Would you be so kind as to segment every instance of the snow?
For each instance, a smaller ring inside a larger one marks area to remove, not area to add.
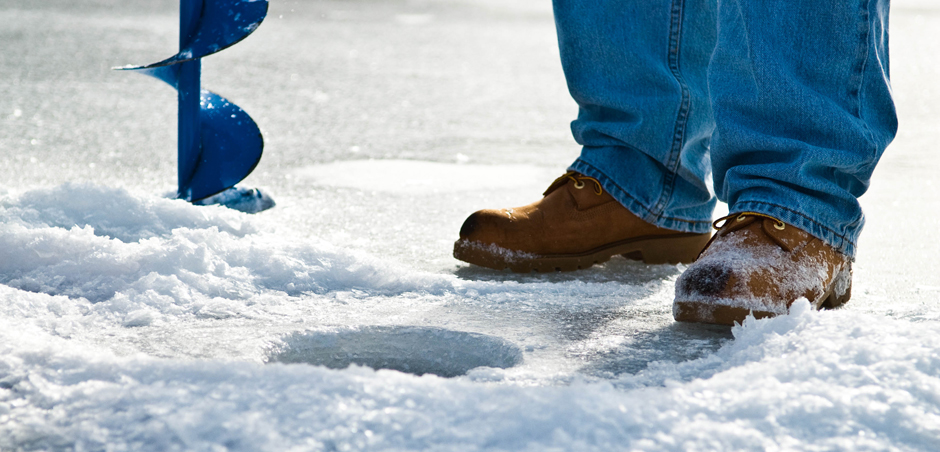
[[[706,357],[677,364],[660,362],[641,372],[608,382],[576,381],[565,387],[527,387],[493,384],[501,376],[495,369],[452,380],[355,366],[341,372],[312,366],[219,361],[158,359],[142,355],[122,357],[49,336],[37,328],[3,320],[0,391],[0,445],[7,447],[133,450],[210,450],[214,445],[236,450],[606,450],[742,450],[931,450],[940,431],[939,335],[937,325],[912,325],[844,312],[820,315],[800,301],[789,316],[748,322],[734,329],[735,339]]]
[[[549,2],[476,0],[411,2],[274,1],[268,18],[251,38],[204,61],[204,87],[223,93],[257,120],[265,135],[265,156],[242,187],[260,187],[278,206],[254,216],[216,206],[195,206],[166,197],[175,190],[175,92],[156,81],[108,69],[135,61],[154,61],[176,49],[177,1],[14,1],[0,5],[0,79],[0,279],[0,450],[926,450],[940,442],[940,316],[937,263],[940,161],[934,156],[940,62],[923,56],[940,52],[940,11],[931,1],[894,1],[892,24],[892,74],[902,128],[862,201],[868,219],[854,267],[853,298],[843,309],[817,313],[800,301],[783,317],[748,321],[733,328],[673,323],[671,316],[675,282],[685,266],[651,266],[618,258],[592,269],[572,273],[519,275],[471,267],[450,257],[461,222],[476,209],[520,206],[532,202],[578,153],[567,129],[574,112],[559,66]]]

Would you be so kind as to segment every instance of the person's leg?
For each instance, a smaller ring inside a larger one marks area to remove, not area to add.
[[[708,149],[710,136],[714,127],[707,89],[706,71],[716,40],[715,0],[666,0],[644,1],[592,0],[554,0],[554,8],[561,58],[570,93],[579,106],[578,117],[571,126],[576,141],[583,146],[582,154],[568,169],[596,178],[614,198],[643,220],[661,227],[680,231],[704,233],[709,231],[715,201],[704,182],[709,173]]]
[[[897,123],[889,82],[888,53],[888,0],[720,0],[720,39],[708,72],[717,128],[712,140],[712,160],[716,193],[732,212],[754,211],[767,214],[803,229],[851,257],[864,220],[857,198],[866,191],[875,165],[896,131]]]
[[[583,269],[619,253],[649,263],[692,262],[707,241],[714,200],[704,180],[710,168],[707,155],[709,137],[714,126],[707,93],[706,70],[716,37],[714,0],[555,0],[554,6],[562,63],[570,91],[579,106],[578,119],[571,124],[574,137],[583,147],[580,158],[546,192],[542,201],[512,209],[489,209],[476,212],[465,221],[454,249],[455,258],[478,265],[521,272]]]
[[[897,123],[889,82],[888,59],[888,0],[719,0],[718,42],[709,67],[709,86],[716,123],[711,152],[716,192],[736,217],[727,221],[703,255],[678,279],[674,312],[678,320],[729,322],[742,320],[749,310],[763,316],[783,313],[798,297],[805,297],[817,307],[837,306],[850,298],[851,262],[864,220],[857,198],[865,192],[877,161],[896,133]]]

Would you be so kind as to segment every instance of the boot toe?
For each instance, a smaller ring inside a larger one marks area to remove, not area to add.
[[[848,300],[851,281],[851,263],[848,257],[804,231],[763,214],[728,215],[715,238],[697,260],[676,280],[676,296],[673,308],[675,320],[733,325],[752,314],[757,318],[786,314],[794,301],[803,297],[817,308],[838,306]]]
[[[733,273],[732,269],[727,266],[720,263],[716,263],[708,262],[698,266],[694,266],[688,269],[677,281],[677,293],[689,298],[702,297],[713,297],[722,294],[726,289]]]
[[[502,214],[500,210],[482,210],[473,213],[466,219],[460,229],[459,235],[461,240],[466,240],[484,243],[498,243],[508,223],[506,216]]]
[[[473,236],[481,227],[481,212],[475,212],[468,217],[464,222],[461,227],[459,233],[460,239],[471,240],[471,236]]]

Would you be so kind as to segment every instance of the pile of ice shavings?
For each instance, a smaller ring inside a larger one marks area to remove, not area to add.
[[[295,243],[261,231],[244,215],[219,207],[195,207],[178,200],[135,196],[124,190],[69,183],[59,188],[34,190],[0,202],[0,283],[22,290],[66,296],[91,302],[89,309],[121,317],[128,326],[146,325],[163,316],[230,317],[246,310],[253,298],[269,293],[292,295],[362,288],[381,293],[397,293],[415,290],[442,290],[446,281],[427,275],[408,276],[382,266],[382,262],[322,243]]]
[[[141,356],[122,357],[49,335],[32,325],[0,317],[0,448],[26,449],[123,450],[541,450],[931,450],[940,436],[940,335],[937,326],[878,319],[843,311],[818,313],[799,301],[788,316],[747,322],[734,330],[736,338],[712,356],[680,364],[657,363],[642,373],[611,383],[577,383],[564,387],[522,387],[476,383],[474,375],[450,379],[355,367],[340,371],[300,364],[288,365],[222,361],[165,360]]]
[[[38,189],[0,199],[0,284],[24,291],[67,296],[71,303],[51,302],[59,308],[26,297],[14,297],[0,308],[2,314],[22,318],[79,316],[74,320],[89,323],[101,321],[131,327],[190,318],[269,317],[268,307],[290,297],[304,297],[354,291],[369,297],[391,297],[407,293],[433,295],[458,295],[468,299],[485,298],[496,303],[507,294],[537,292],[549,299],[567,300],[576,294],[587,300],[591,294],[609,301],[608,295],[634,296],[653,289],[610,282],[554,284],[549,282],[526,284],[510,281],[463,281],[452,275],[413,271],[353,249],[339,247],[313,239],[298,240],[266,230],[265,223],[254,217],[217,206],[199,207],[177,200],[135,195],[125,190],[85,184],[66,184],[57,188]]]

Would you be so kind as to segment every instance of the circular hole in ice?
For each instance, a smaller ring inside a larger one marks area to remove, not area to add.
[[[354,364],[379,369],[390,369],[417,375],[432,374],[444,377],[460,376],[477,367],[509,368],[521,363],[523,359],[520,348],[501,338],[482,334],[456,331],[439,328],[407,326],[365,326],[337,330],[296,332],[282,338],[281,343],[269,353],[267,361],[282,363],[303,363],[337,369],[342,369]]]

